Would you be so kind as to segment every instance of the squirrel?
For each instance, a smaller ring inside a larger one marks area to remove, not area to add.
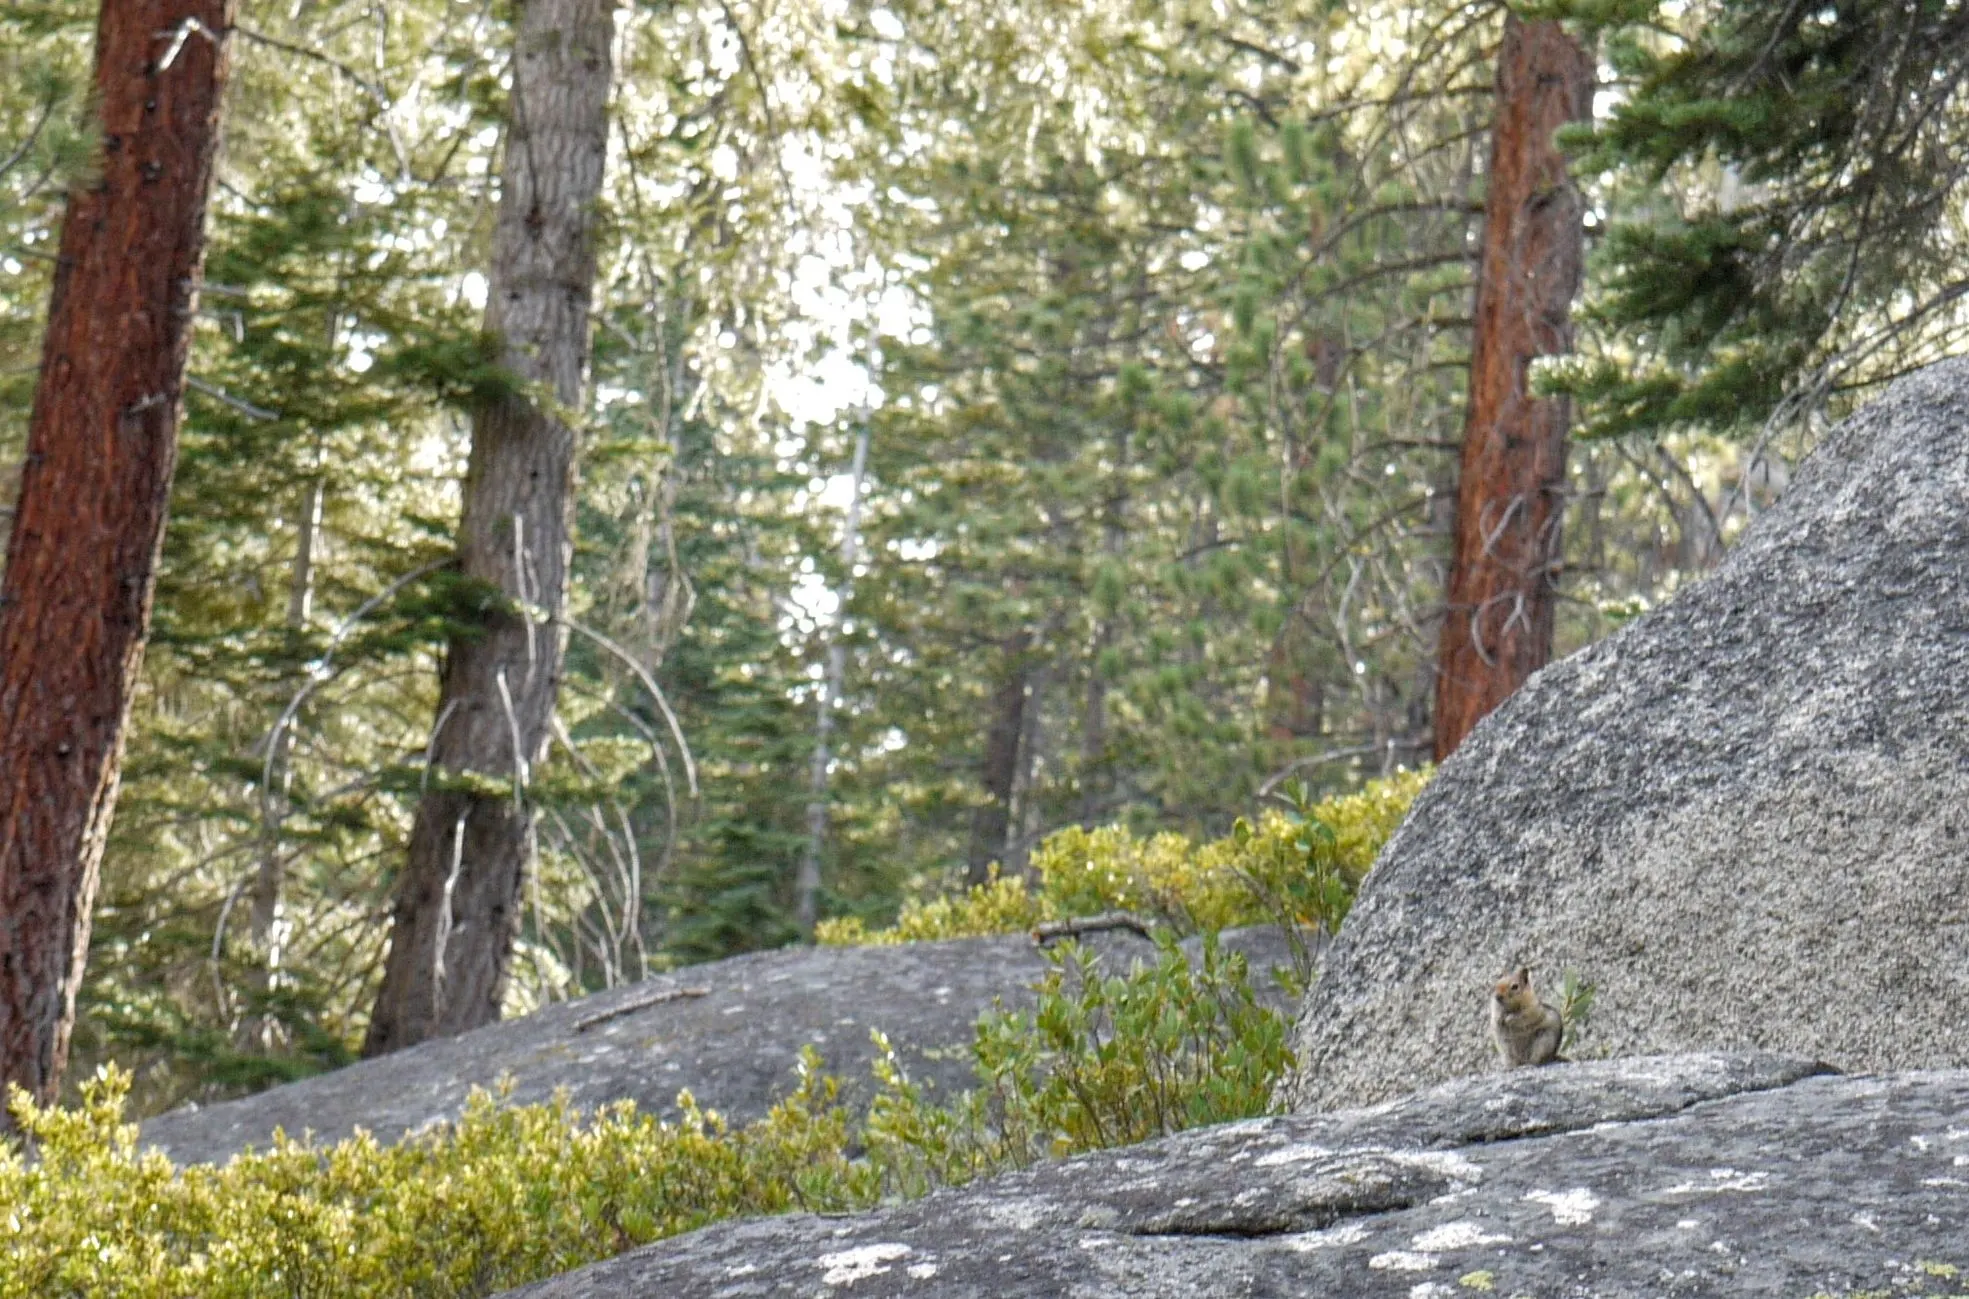
[[[1495,984],[1492,995],[1490,1021],[1493,1038],[1507,1068],[1543,1065],[1564,1060],[1558,1053],[1564,1030],[1564,1020],[1559,1010],[1539,998],[1532,986],[1528,968],[1521,967]]]

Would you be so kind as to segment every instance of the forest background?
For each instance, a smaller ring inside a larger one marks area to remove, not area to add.
[[[617,7],[593,309],[592,398],[580,409],[567,653],[549,751],[527,786],[533,832],[505,1012],[641,978],[654,969],[798,940],[816,917],[888,918],[903,902],[1024,867],[1049,832],[1109,822],[1211,838],[1295,781],[1331,792],[1430,758],[1476,315],[1473,311],[1507,11],[1493,4],[725,1]],[[440,661],[473,612],[452,565],[473,410],[500,381],[482,326],[512,89],[513,7],[479,0],[243,4],[155,611],[95,913],[69,1077],[111,1058],[135,1068],[142,1109],[229,1094],[348,1061],[364,1039],[417,804],[429,784]],[[1954,350],[1960,328],[1962,14],[1955,6],[1608,3],[1521,9],[1514,24],[1560,19],[1596,68],[1591,120],[1565,134],[1588,263],[1572,359],[1537,371],[1572,419],[1550,570],[1553,654],[1584,645],[1710,568],[1832,418],[1888,377]],[[0,19],[0,461],[22,459],[64,194],[90,177],[93,5],[9,3]]]

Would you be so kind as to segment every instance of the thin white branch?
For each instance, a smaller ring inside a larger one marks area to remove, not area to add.
[[[700,794],[694,760],[679,723],[665,696],[652,675],[634,656],[607,636],[570,618],[566,620],[567,625],[616,657],[637,676],[663,715],[682,757],[689,791],[693,798]]]

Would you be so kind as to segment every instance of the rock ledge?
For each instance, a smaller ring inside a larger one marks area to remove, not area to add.
[[[1221,1299],[1307,1294],[1443,1299],[1467,1293],[1650,1299],[1665,1295],[1810,1296],[1914,1284],[1949,1265],[1969,1268],[1969,1071],[1838,1077],[1809,1061],[1766,1055],[1694,1054],[1574,1064],[1463,1079],[1372,1108],[1251,1120],[1046,1165],[890,1209],[838,1219],[807,1215],[721,1224],[511,1293],[514,1299],[738,1299],[749,1296],[933,1296],[939,1299],[1100,1299],[1168,1295]]]

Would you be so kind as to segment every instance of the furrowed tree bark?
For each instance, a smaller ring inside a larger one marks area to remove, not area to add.
[[[967,865],[967,884],[974,886],[988,881],[991,863],[1003,861],[1006,845],[1027,699],[1027,667],[1024,659],[1031,637],[1020,631],[1006,642],[1004,675],[994,693],[980,778],[987,801],[975,809]]]
[[[497,1020],[517,926],[521,886],[533,852],[529,772],[545,753],[562,661],[575,435],[567,420],[582,404],[590,355],[589,316],[596,268],[595,219],[606,153],[614,0],[525,0],[518,14],[509,123],[488,287],[486,328],[503,340],[503,365],[526,386],[475,410],[459,537],[459,567],[464,577],[499,588],[508,601],[448,645],[430,751],[431,783],[418,804],[406,865],[398,881],[389,953],[363,1050],[370,1057]]]
[[[1475,311],[1475,332],[1445,617],[1440,640],[1433,721],[1435,758],[1443,761],[1474,726],[1550,659],[1564,489],[1569,403],[1558,399],[1533,400],[1529,374],[1532,360],[1572,349],[1571,304],[1581,282],[1583,255],[1583,202],[1552,139],[1558,127],[1590,116],[1594,74],[1592,58],[1556,21],[1525,22],[1507,14],[1498,60],[1496,107]]]
[[[95,86],[103,133],[100,175],[68,197],[20,491],[0,593],[0,1081],[16,1083],[43,1101],[54,1098],[67,1057],[103,847],[116,800],[125,727],[140,668],[169,496],[228,56],[231,0],[105,0],[98,17]]]

